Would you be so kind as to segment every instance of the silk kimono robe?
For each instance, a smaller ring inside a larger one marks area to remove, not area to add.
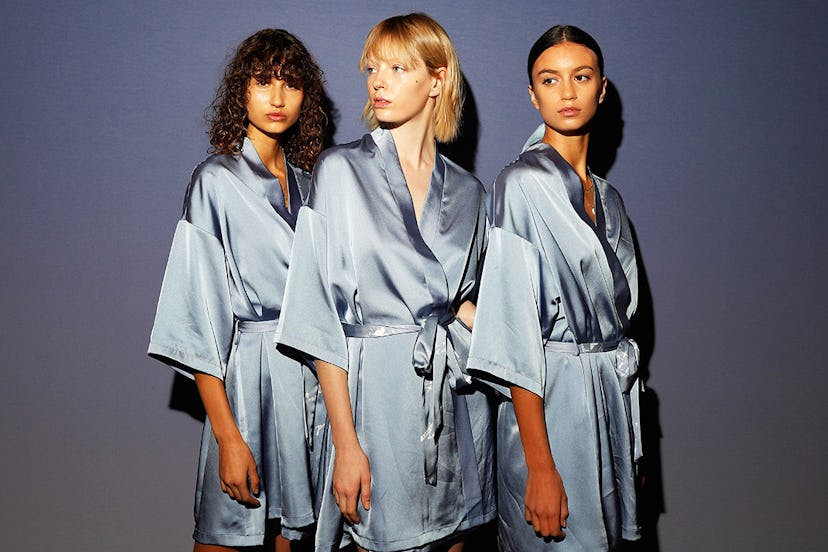
[[[637,539],[634,482],[634,438],[637,383],[633,384],[638,358],[637,346],[625,336],[637,299],[637,275],[634,248],[627,217],[619,193],[603,180],[590,174],[596,189],[596,224],[584,211],[582,184],[573,169],[552,147],[539,142],[532,145],[497,177],[491,195],[492,217],[486,263],[484,267],[468,367],[474,375],[488,379],[508,395],[508,386],[517,385],[542,397],[550,448],[568,497],[566,537],[560,542],[544,542],[523,517],[527,468],[512,402],[505,399],[498,407],[498,513],[501,550],[515,552],[541,550],[594,552],[614,548],[621,539]]]
[[[484,189],[475,178],[438,154],[419,225],[390,131],[379,128],[361,140],[325,151],[315,166],[310,200],[301,211],[277,341],[346,370],[355,428],[362,449],[369,459],[372,478],[371,507],[366,511],[359,502],[360,523],[344,527],[355,542],[366,549],[384,551],[418,549],[494,518],[495,510],[492,476],[493,429],[488,398],[474,386],[464,368],[470,332],[452,313],[463,301],[474,298],[486,237]],[[333,443],[327,434],[325,474],[320,491],[321,507],[317,529],[317,550],[336,549],[344,523],[332,493]]]
[[[191,377],[198,371],[222,379],[235,421],[257,464],[261,482],[258,508],[245,507],[220,491],[218,447],[208,419],[203,432],[195,500],[196,542],[229,546],[249,546],[262,544],[267,518],[280,518],[285,537],[298,538],[297,529],[314,523],[312,471],[319,467],[309,448],[314,423],[324,424],[324,409],[314,421],[315,408],[323,408],[322,400],[316,401],[318,385],[310,364],[298,355],[285,356],[272,341],[280,311],[294,235],[295,215],[307,193],[310,175],[287,164],[290,206],[287,210],[279,182],[263,164],[249,139],[245,139],[241,155],[213,155],[195,169],[187,193],[183,215],[176,228],[150,340],[149,354]]]

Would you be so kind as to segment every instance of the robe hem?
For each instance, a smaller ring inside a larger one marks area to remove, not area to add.
[[[458,525],[452,525],[441,527],[408,539],[389,541],[378,541],[359,536],[349,530],[349,534],[354,543],[364,548],[381,552],[408,552],[433,545],[452,537],[460,536],[495,519],[496,515],[496,509],[488,513],[469,520],[464,520]],[[329,548],[316,548],[317,552],[324,550],[333,552],[338,549],[333,545]]]

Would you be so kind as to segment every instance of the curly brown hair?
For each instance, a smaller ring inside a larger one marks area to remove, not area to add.
[[[298,123],[289,130],[283,145],[287,161],[300,168],[310,172],[326,141],[326,132],[329,126],[322,72],[314,59],[300,40],[285,30],[279,29],[263,29],[244,40],[239,46],[233,58],[226,68],[222,82],[210,107],[211,112],[209,116],[211,152],[222,154],[238,154],[241,150],[248,122],[246,106],[248,98],[248,89],[251,79],[266,81],[274,77],[282,79],[292,86],[302,89],[304,97]]]

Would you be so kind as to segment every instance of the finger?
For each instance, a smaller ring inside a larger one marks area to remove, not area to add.
[[[564,496],[561,506],[560,520],[560,524],[562,527],[566,527],[566,521],[568,518],[569,513],[568,508],[568,504],[566,499]]]
[[[258,496],[260,491],[260,478],[257,471],[255,464],[251,464],[248,474],[250,488],[253,495]]]
[[[371,486],[371,478],[369,473],[366,479],[365,477],[361,482],[361,492],[362,504],[365,510],[370,510]]]

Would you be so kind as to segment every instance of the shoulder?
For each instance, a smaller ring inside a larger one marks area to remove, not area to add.
[[[591,175],[594,183],[598,188],[599,192],[603,197],[604,203],[616,206],[620,211],[624,212],[624,204],[621,196],[617,189],[604,179],[595,175]]]
[[[350,142],[333,146],[323,151],[318,158],[314,168],[314,174],[321,168],[341,164],[349,164],[361,159],[363,154],[373,149],[373,141],[371,141],[370,136],[367,134],[360,139]]]
[[[222,203],[223,188],[234,181],[240,156],[225,154],[213,154],[203,161],[193,170],[185,196],[183,218],[193,224],[211,232],[215,233],[218,218],[217,214],[223,209]]]
[[[356,168],[363,164],[374,153],[368,148],[374,144],[365,138],[371,138],[367,135],[361,139],[351,142],[330,147],[321,153],[314,166],[312,174],[308,199],[306,205],[322,214],[327,211],[325,206],[328,202],[327,196],[335,197],[340,196],[346,190],[350,189],[348,184],[356,181]]]
[[[463,186],[468,188],[470,192],[475,192],[482,195],[486,192],[485,187],[479,179],[469,172],[448,158],[440,154],[440,158],[443,162],[445,166],[445,170],[446,180],[451,179],[453,185]]]

